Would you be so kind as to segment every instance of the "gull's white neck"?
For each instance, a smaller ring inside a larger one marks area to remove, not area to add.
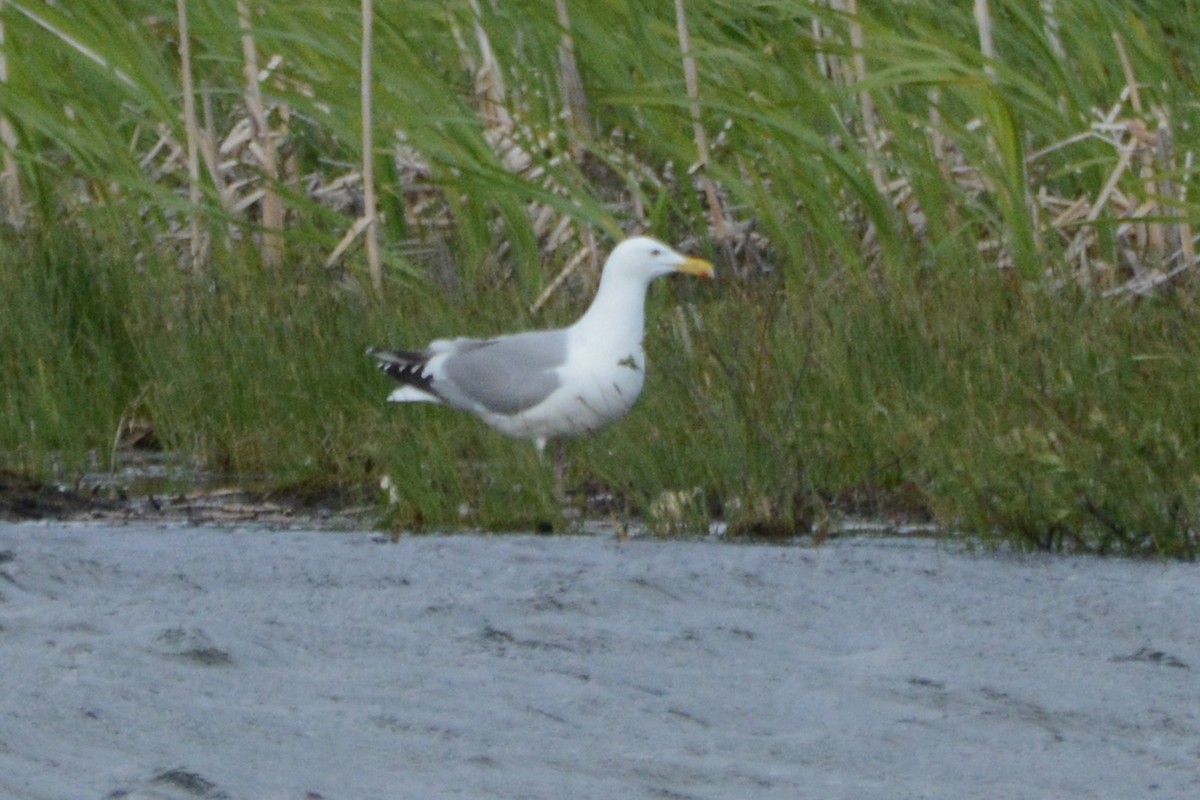
[[[574,326],[575,330],[591,341],[610,343],[615,347],[626,348],[641,348],[644,330],[646,295],[651,277],[644,278],[606,272],[602,276],[596,295],[590,307]]]

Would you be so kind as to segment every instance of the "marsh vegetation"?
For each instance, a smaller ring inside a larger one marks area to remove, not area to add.
[[[532,450],[440,408],[385,408],[387,383],[361,354],[368,343],[411,345],[449,334],[484,334],[569,321],[586,303],[605,253],[622,234],[645,231],[717,263],[715,285],[659,285],[650,298],[647,391],[629,419],[572,449],[570,479],[579,500],[606,498],[603,513],[637,514],[662,531],[697,531],[719,516],[736,536],[825,530],[847,515],[933,520],[949,532],[1009,538],[1029,547],[1194,555],[1200,543],[1200,334],[1194,243],[1200,7],[1190,0],[904,2],[679,0],[675,3],[416,2],[255,4],[228,0],[179,0],[174,11],[146,0],[0,3],[5,70],[1,71],[0,465],[65,482],[135,446],[161,448],[225,473],[268,477],[272,486],[329,486],[362,502],[383,502],[382,477],[401,489],[389,512],[393,525],[524,527],[555,513],[549,475]]]

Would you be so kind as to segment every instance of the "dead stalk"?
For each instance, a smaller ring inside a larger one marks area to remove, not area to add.
[[[200,130],[199,151],[204,166],[213,185],[218,188],[222,202],[226,209],[233,205],[230,190],[221,177],[220,164],[220,154],[218,150],[218,143],[217,125],[212,105],[211,93],[202,87],[200,96],[203,115],[203,125]]]
[[[202,196],[200,183],[199,154],[199,127],[196,114],[186,0],[177,0],[177,7],[179,30],[179,51],[181,62],[181,74],[184,122],[187,144],[187,158],[189,197],[189,235],[191,266],[195,272],[200,271],[204,247],[199,220],[199,212]]]
[[[863,129],[866,141],[868,164],[874,183],[879,192],[886,197],[887,187],[880,161],[878,149],[879,140],[876,122],[876,110],[870,93],[864,90],[858,93]],[[866,80],[865,43],[863,28],[859,15],[858,0],[847,0],[845,8],[848,20],[850,45],[853,53],[854,82],[862,85]]]
[[[372,286],[377,293],[382,292],[382,272],[377,221],[377,205],[374,174],[374,152],[372,126],[372,90],[373,8],[372,0],[362,0],[362,30],[361,101],[364,207],[366,246],[369,273]]]
[[[18,144],[17,137],[9,119],[6,115],[0,115],[0,145],[3,149],[3,162],[0,166],[0,196],[4,205],[4,219],[10,225],[20,225],[23,217],[23,205],[19,175],[14,157]],[[0,83],[8,83],[8,68],[4,25],[3,18],[5,0],[0,0]]]
[[[690,103],[690,110],[693,123],[694,139],[698,156],[696,175],[707,200],[714,237],[717,242],[724,242],[727,237],[724,212],[714,183],[707,172],[710,161],[710,156],[707,137],[703,126],[699,99],[698,74],[695,60],[690,51],[690,44],[684,0],[675,0],[677,29],[682,56],[686,90]]]
[[[1189,267],[1196,263],[1196,256],[1192,223],[1184,216],[1180,226],[1180,243],[1184,264]],[[1184,175],[1192,175],[1193,153],[1189,150],[1184,159]],[[1180,189],[1180,202],[1181,206],[1187,201],[1187,183],[1182,183]]]
[[[559,273],[554,277],[535,301],[529,306],[530,315],[536,315],[549,300],[581,265],[587,261],[594,263],[598,260],[596,256],[594,234],[589,230],[583,237],[588,241],[568,261]]]
[[[818,46],[815,49],[815,57],[818,73],[827,78],[832,79],[833,70],[829,62],[830,56],[826,54],[824,47],[821,46],[826,37],[824,27],[820,22],[817,16],[813,16],[811,23],[812,35],[814,43]]]
[[[1140,96],[1139,88],[1122,38],[1119,32],[1113,31],[1112,36],[1126,81],[1126,86],[1129,93],[1130,102],[1134,112],[1140,116],[1143,112]]]
[[[243,65],[246,82],[245,97],[247,111],[254,129],[254,138],[260,158],[264,181],[261,205],[261,223],[263,228],[262,255],[264,266],[275,270],[281,265],[283,256],[283,242],[284,208],[282,198],[276,188],[280,178],[277,163],[276,141],[270,129],[260,86],[258,60],[248,0],[237,0],[238,23],[242,33]]]
[[[1140,88],[1121,35],[1113,30],[1112,37],[1124,74],[1130,105],[1137,117],[1128,124],[1127,129],[1131,137],[1131,146],[1141,151],[1140,177],[1143,181],[1147,198],[1165,196],[1159,192],[1169,192],[1169,186],[1160,187],[1153,178],[1156,146],[1137,147],[1140,145],[1162,145],[1158,134],[1150,132],[1143,121],[1143,108],[1140,95]],[[1162,223],[1152,222],[1146,225],[1147,238],[1151,249],[1160,256],[1167,252],[1167,234]],[[1169,131],[1159,130],[1164,136],[1169,139]],[[1169,141],[1164,143],[1169,148]]]
[[[1048,42],[1054,55],[1061,60],[1066,58],[1066,52],[1060,37],[1060,24],[1056,12],[1056,0],[1041,0],[1041,5],[1044,31]]]
[[[506,89],[501,68],[491,45],[490,38],[482,24],[482,12],[477,0],[469,0],[473,16],[476,38],[480,53],[481,62],[476,71],[476,91],[480,104],[480,111],[486,126],[492,128],[511,129],[512,119],[506,107]]]
[[[974,7],[974,13],[977,25],[981,52],[985,60],[985,74],[990,78],[996,78],[995,64],[997,55],[992,34],[992,21],[988,0],[975,0]]]
[[[582,153],[580,138],[590,136],[592,124],[587,105],[587,100],[575,56],[574,44],[566,0],[555,0],[558,23],[562,31],[558,53],[558,83],[566,126],[570,136],[569,148],[572,158],[578,160]]]

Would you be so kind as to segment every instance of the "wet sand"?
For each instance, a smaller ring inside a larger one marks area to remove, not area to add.
[[[141,524],[0,523],[0,798],[280,798],[338,800],[381,798],[1107,798],[1200,796],[1200,565],[1076,557],[975,553],[926,539],[843,538],[816,548],[580,536],[421,536],[390,543],[374,534]]]

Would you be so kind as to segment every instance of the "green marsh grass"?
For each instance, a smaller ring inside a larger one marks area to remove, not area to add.
[[[770,536],[831,529],[844,515],[935,521],[943,530],[1039,548],[1196,556],[1200,483],[1200,396],[1190,373],[1200,358],[1194,265],[1197,45],[1195,3],[989,3],[996,59],[984,57],[970,3],[863,4],[855,17],[816,1],[684,4],[700,96],[686,94],[674,10],[627,2],[573,7],[565,29],[545,2],[377,4],[372,98],[383,254],[381,291],[353,225],[362,218],[358,2],[263,5],[252,19],[269,131],[249,125],[236,8],[219,0],[186,2],[201,129],[183,125],[176,18],[159,3],[82,0],[68,4],[4,4],[6,82],[0,82],[0,114],[13,128],[0,255],[0,465],[50,476],[119,460],[123,425],[134,419],[152,426],[157,444],[226,474],[280,488],[328,485],[353,502],[376,502],[394,526],[526,528],[557,516],[548,468],[529,447],[442,408],[383,405],[389,386],[362,354],[368,344],[416,346],[436,337],[565,324],[583,309],[595,277],[588,269],[622,232],[644,229],[716,261],[717,282],[663,281],[651,290],[647,392],[622,424],[570,447],[569,481],[578,498],[602,495],[666,533],[702,531],[718,516],[732,535]],[[568,126],[562,117],[560,44],[571,35],[590,124]],[[282,267],[261,225],[262,197],[283,197]],[[185,152],[189,136],[200,145],[199,204],[191,204]],[[710,161],[700,166],[690,115],[695,103],[711,144]],[[703,172],[716,185],[723,241],[697,176]],[[258,159],[266,136],[281,155],[274,175]],[[378,487],[385,476],[398,488],[394,504]]]

